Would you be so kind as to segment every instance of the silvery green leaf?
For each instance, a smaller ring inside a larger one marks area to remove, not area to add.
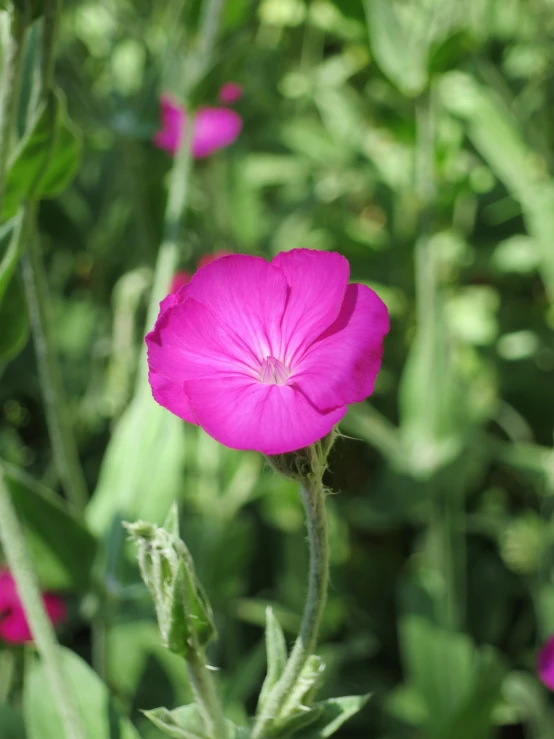
[[[266,610],[266,630],[265,634],[267,658],[267,673],[260,694],[257,712],[260,713],[265,702],[270,692],[281,676],[285,666],[287,658],[287,650],[286,643],[283,631],[272,609],[269,605]]]
[[[314,708],[322,708],[322,714],[315,724],[310,727],[306,733],[301,735],[301,739],[325,739],[331,736],[350,718],[360,711],[365,705],[370,698],[370,694],[360,696],[346,696],[338,698],[329,699],[315,704]]]
[[[144,712],[144,714],[158,729],[168,736],[174,739],[205,739],[203,732],[202,721],[196,705],[192,704],[170,711],[165,708],[159,708]]]
[[[281,716],[286,718],[309,706],[312,701],[318,686],[325,667],[323,660],[318,655],[311,655],[306,662],[302,671],[281,711]]]

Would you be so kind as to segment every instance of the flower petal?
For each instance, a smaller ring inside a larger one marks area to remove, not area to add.
[[[160,98],[161,128],[155,135],[153,141],[158,148],[165,150],[174,155],[178,150],[182,142],[186,120],[186,111],[176,101],[173,97],[167,94],[162,94]]]
[[[194,299],[187,298],[184,303],[173,305],[159,315],[154,328],[146,337],[149,370],[154,371],[171,380],[181,383],[186,379],[194,379],[210,376],[219,371],[255,374],[257,369],[250,364],[251,356],[234,336],[222,326],[212,311]],[[186,286],[183,290],[188,290],[190,286]]]
[[[187,287],[187,295],[208,307],[217,318],[219,323],[223,325],[249,349],[252,357],[256,359],[258,368],[266,357],[274,354],[280,343],[281,331],[280,325],[287,298],[288,288],[287,282],[282,272],[261,258],[235,254],[215,260],[198,270]]]
[[[203,108],[195,115],[191,150],[194,158],[204,158],[216,151],[228,146],[236,140],[242,128],[242,117],[234,111],[226,108]]]
[[[187,422],[197,425],[197,422],[191,411],[188,399],[184,391],[183,383],[171,380],[156,372],[151,370],[148,376],[149,382],[151,386],[153,396],[156,402]]]
[[[550,637],[546,643],[541,649],[538,655],[537,662],[537,669],[539,677],[545,686],[554,691],[554,637]]]
[[[4,617],[0,619],[0,639],[8,643],[15,644],[23,643],[32,640],[31,632],[22,606],[14,606],[10,612]]]
[[[344,404],[362,401],[372,393],[376,377],[380,368],[383,348],[382,342],[389,329],[388,311],[381,299],[368,287],[358,284],[352,284],[347,287],[344,301],[338,318],[309,348],[296,366],[289,380],[296,383],[316,407],[322,410]]]
[[[185,391],[193,411],[201,427],[220,443],[235,449],[258,451],[268,455],[283,453],[305,447],[325,436],[344,415],[346,411],[345,405],[324,413],[317,410],[297,388],[285,385],[265,384],[245,377],[220,375],[204,380],[185,381]]]
[[[288,252],[282,252],[273,259],[272,264],[283,272],[290,288],[290,292],[282,323],[282,345],[278,356],[286,365],[293,367],[300,354],[326,329],[335,321],[341,308],[349,278],[349,265],[347,260],[338,253],[304,249],[295,249]]]

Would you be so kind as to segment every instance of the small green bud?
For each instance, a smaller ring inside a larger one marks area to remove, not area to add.
[[[176,510],[172,509],[166,521],[167,529],[142,521],[124,524],[138,546],[138,562],[142,577],[150,592],[154,601],[159,626],[163,641],[169,650],[186,658],[192,653],[205,646],[215,637],[216,633],[211,607],[196,576],[192,558],[185,544],[178,536],[178,518]]]

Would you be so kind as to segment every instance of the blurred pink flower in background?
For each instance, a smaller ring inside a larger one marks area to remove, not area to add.
[[[147,337],[149,378],[155,400],[183,419],[199,426],[221,443],[232,448],[254,450],[271,455],[292,451],[309,445],[325,436],[345,414],[349,403],[362,401],[371,394],[381,362],[383,338],[389,329],[388,312],[383,302],[368,286],[349,283],[349,263],[341,254],[304,249],[280,253],[270,263],[258,257],[237,254],[218,258],[195,273],[189,283],[162,301],[157,322]]]
[[[219,94],[219,100],[226,104],[231,104],[237,101],[242,97],[243,91],[242,86],[235,82],[230,81],[224,84],[221,88]]]
[[[540,679],[549,689],[554,691],[554,634],[540,650],[537,660],[537,671]]]
[[[32,637],[23,606],[19,598],[13,577],[7,569],[3,568],[0,571],[0,639],[7,643],[18,644],[31,641]],[[67,611],[64,601],[58,596],[44,592],[42,596],[45,609],[52,624],[56,626],[66,619]]]
[[[242,117],[234,111],[226,108],[212,108],[206,107],[198,110],[194,118],[191,149],[193,157],[197,159],[206,157],[219,150],[231,145],[237,138],[242,128]],[[175,155],[182,143],[188,116],[184,108],[171,96],[167,94],[163,94],[160,99],[161,119],[161,128],[155,135],[153,139],[155,146]]]
[[[172,280],[170,288],[170,293],[174,293],[178,291],[182,287],[190,282],[191,276],[188,272],[184,271],[177,271]]]

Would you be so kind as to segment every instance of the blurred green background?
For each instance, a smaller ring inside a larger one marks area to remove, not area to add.
[[[374,692],[368,707],[338,732],[344,739],[552,739],[554,709],[534,672],[537,648],[554,630],[553,428],[554,410],[554,2],[550,0],[227,0],[213,66],[194,96],[201,104],[216,104],[219,86],[232,79],[245,88],[236,108],[244,118],[244,129],[235,145],[194,165],[187,215],[180,236],[180,266],[192,273],[200,256],[220,249],[268,256],[299,246],[340,251],[350,260],[352,280],[370,284],[388,305],[392,321],[376,391],[370,402],[351,408],[332,453],[329,473],[332,557],[331,587],[320,652],[328,664],[324,695]],[[99,2],[65,2],[55,75],[67,98],[69,114],[84,136],[83,158],[77,178],[59,198],[40,203],[39,224],[54,309],[56,336],[74,429],[92,498],[86,526],[59,513],[46,488],[59,489],[48,438],[31,342],[2,372],[0,390],[0,454],[11,466],[12,483],[43,501],[46,512],[21,503],[43,586],[67,591],[72,614],[61,639],[103,673],[117,705],[131,716],[145,739],[159,736],[138,710],[183,703],[187,692],[179,660],[161,649],[150,601],[123,543],[120,520],[138,517],[161,523],[174,497],[182,508],[182,531],[214,608],[220,635],[210,657],[219,668],[229,713],[239,721],[253,709],[265,667],[262,629],[266,604],[271,603],[291,639],[300,621],[307,567],[303,514],[295,485],[276,477],[258,455],[230,451],[158,408],[150,397],[131,400],[156,252],[162,235],[169,157],[150,143],[158,124],[160,92],[180,89],[200,3],[103,0]],[[102,644],[91,641],[90,621],[105,623]]]

